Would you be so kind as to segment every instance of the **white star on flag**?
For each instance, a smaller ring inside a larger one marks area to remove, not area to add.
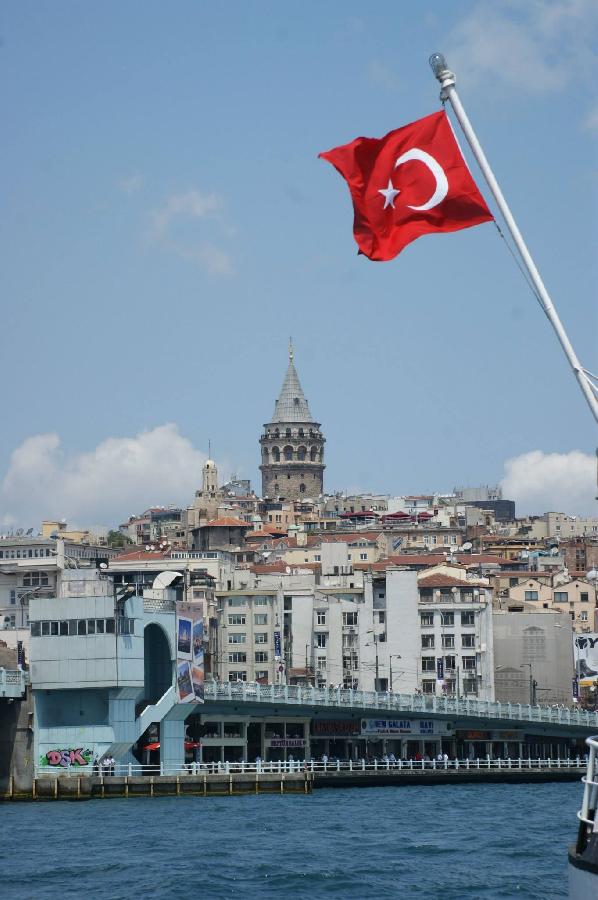
[[[379,189],[378,193],[382,194],[385,198],[384,209],[390,206],[394,209],[394,200],[396,196],[401,192],[394,188],[393,184],[391,179],[389,177],[388,186],[386,189]]]

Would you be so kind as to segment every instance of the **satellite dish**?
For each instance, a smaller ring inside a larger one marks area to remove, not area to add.
[[[288,566],[286,566],[285,570],[286,574],[290,574],[291,572],[291,568]]]
[[[151,549],[150,545],[145,545],[145,550],[149,552]]]
[[[98,568],[103,571],[107,570],[108,568],[108,564],[105,562],[100,562]]]
[[[466,552],[472,550],[473,546],[472,542],[466,542],[461,545],[461,550]]]
[[[556,546],[552,547],[551,546],[550,553],[553,556],[555,556],[559,554],[559,548]]]
[[[183,578],[183,573],[176,571],[163,571],[158,574],[154,580],[152,587],[155,589],[164,589],[171,585],[177,578]]]

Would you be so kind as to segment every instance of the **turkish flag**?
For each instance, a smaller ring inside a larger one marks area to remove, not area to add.
[[[354,205],[354,235],[360,251],[371,260],[384,261],[392,259],[408,244],[423,234],[454,231],[494,220],[466,165],[445,112],[440,111],[391,132],[381,139],[359,137],[350,143],[318,155],[332,163],[348,183]]]

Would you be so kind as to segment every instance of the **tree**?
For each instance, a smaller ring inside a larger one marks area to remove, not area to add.
[[[133,543],[130,538],[125,535],[120,531],[110,530],[107,536],[107,543],[110,548],[123,548]]]

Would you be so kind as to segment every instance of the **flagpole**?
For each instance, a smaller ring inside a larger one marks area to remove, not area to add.
[[[594,382],[591,375],[581,365],[518,227],[509,208],[462,104],[455,87],[456,77],[449,68],[442,54],[433,54],[430,58],[430,64],[435,75],[441,86],[441,99],[449,101],[513,239],[543,309],[553,328],[596,421],[598,424],[598,386]]]

